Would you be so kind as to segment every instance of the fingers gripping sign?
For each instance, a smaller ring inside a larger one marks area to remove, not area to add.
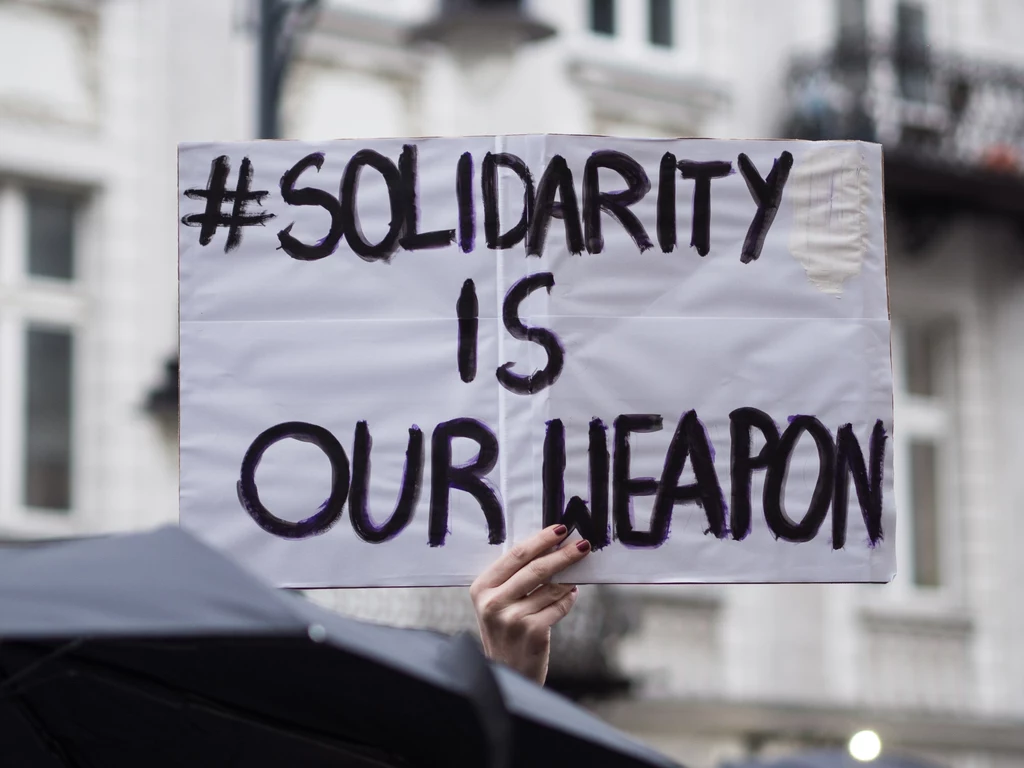
[[[470,591],[478,621],[485,653],[491,659],[503,663],[542,685],[546,677],[550,651],[551,627],[567,615],[579,597],[576,585],[551,583],[552,578],[570,566],[583,560],[592,548],[587,540],[564,544],[568,531],[565,525],[556,525],[545,529],[513,547],[479,576],[472,585]]]

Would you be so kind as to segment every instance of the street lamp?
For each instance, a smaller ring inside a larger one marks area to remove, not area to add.
[[[279,104],[287,69],[292,59],[297,38],[312,23],[321,0],[259,0],[258,77],[258,138],[273,139],[280,137]]]
[[[862,762],[870,762],[875,760],[881,753],[882,745],[879,735],[873,730],[861,730],[853,735],[848,744],[848,749],[851,756],[856,760]]]
[[[149,391],[144,408],[147,412],[156,419],[162,433],[169,442],[177,442],[179,415],[179,361],[177,355],[166,361],[163,376],[159,384]]]

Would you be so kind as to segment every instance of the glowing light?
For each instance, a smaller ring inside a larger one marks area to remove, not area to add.
[[[848,746],[850,755],[855,759],[862,762],[869,762],[874,760],[880,755],[882,747],[881,740],[877,733],[872,730],[862,730],[853,735],[850,740]]]

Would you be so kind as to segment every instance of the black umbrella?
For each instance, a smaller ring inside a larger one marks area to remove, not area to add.
[[[0,548],[0,764],[6,768],[98,768],[180,766],[424,766],[509,768],[513,766],[673,766],[670,760],[624,736],[566,700],[483,658],[473,639],[363,624],[326,611],[289,592],[275,591],[176,527],[142,534]]]

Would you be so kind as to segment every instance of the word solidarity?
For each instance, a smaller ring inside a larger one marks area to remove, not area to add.
[[[371,148],[355,151],[345,167],[338,196],[318,187],[299,186],[300,180],[311,168],[319,173],[325,161],[325,152],[310,153],[285,172],[280,181],[281,198],[290,206],[319,206],[330,214],[330,227],[320,238],[310,243],[293,236],[291,223],[277,233],[281,249],[292,258],[305,261],[321,259],[334,253],[344,238],[355,254],[368,261],[389,260],[397,250],[414,251],[447,247],[456,242],[463,252],[472,252],[477,244],[475,180],[477,159],[467,151],[456,162],[454,191],[456,227],[419,232],[417,146],[405,144],[396,162]],[[492,250],[510,249],[524,242],[527,255],[541,257],[552,218],[563,221],[566,247],[572,254],[601,253],[604,248],[602,211],[619,222],[641,253],[655,246],[650,236],[631,208],[650,192],[653,184],[641,164],[624,152],[607,149],[590,153],[582,170],[582,196],[578,196],[573,171],[563,156],[554,154],[538,179],[522,159],[510,153],[485,153],[480,164],[479,184],[482,197],[485,245]],[[659,162],[655,237],[661,252],[670,253],[677,247],[676,202],[678,180],[692,182],[691,246],[703,257],[710,252],[711,182],[736,172],[731,160],[691,161],[666,151]],[[242,227],[264,225],[276,214],[247,212],[250,201],[261,206],[269,191],[251,191],[252,164],[245,156],[235,192],[226,191],[229,157],[221,155],[212,161],[208,187],[185,190],[186,198],[206,200],[205,212],[183,216],[184,225],[200,227],[200,244],[208,245],[218,227],[229,227],[225,252],[239,246]],[[764,178],[746,154],[739,153],[736,164],[746,183],[755,208],[741,248],[740,259],[744,264],[757,259],[780,205],[793,160],[791,152],[783,151]],[[367,169],[380,175],[386,185],[389,204],[387,231],[377,243],[367,240],[357,214],[360,177]],[[517,222],[500,221],[498,193],[501,172],[517,177],[524,192]],[[613,191],[602,189],[598,175],[604,169],[620,176],[623,184]],[[231,214],[222,213],[223,203],[232,203]]]
[[[631,434],[661,431],[664,419],[657,414],[622,414],[613,421],[613,448],[609,454],[606,424],[596,417],[589,424],[589,503],[575,495],[565,504],[565,427],[559,418],[547,422],[542,469],[544,525],[563,522],[589,540],[595,550],[607,546],[613,537],[627,547],[656,548],[668,540],[675,506],[694,503],[704,511],[710,536],[742,540],[751,533],[751,488],[753,472],[764,471],[762,502],[765,522],[776,539],[804,543],[816,537],[831,508],[831,547],[842,550],[847,538],[847,512],[851,477],[870,546],[882,541],[883,475],[887,437],[882,420],[875,421],[866,456],[851,424],[840,425],[835,438],[816,416],[792,416],[783,432],[769,415],[755,408],[740,408],[730,413],[731,459],[731,496],[726,502],[713,459],[715,453],[703,423],[692,409],[681,416],[669,445],[660,478],[631,476]],[[237,489],[240,504],[264,531],[285,539],[301,539],[325,533],[340,520],[347,500],[353,531],[365,542],[380,543],[396,538],[411,522],[420,496],[425,464],[423,431],[410,427],[400,494],[393,512],[383,524],[375,524],[368,508],[372,440],[366,421],[356,423],[352,462],[335,436],[324,427],[302,422],[283,422],[263,432],[252,442],[243,459]],[[481,507],[492,546],[506,539],[505,517],[500,497],[486,478],[498,462],[499,440],[486,424],[474,419],[460,418],[437,424],[431,436],[431,472],[427,544],[432,547],[443,546],[448,532],[450,492],[455,489],[470,494]],[[254,474],[266,450],[286,437],[311,443],[323,450],[332,467],[331,494],[315,514],[296,523],[279,518],[261,503]],[[815,443],[819,470],[806,512],[796,521],[785,510],[785,486],[791,458],[800,439],[806,435]],[[645,496],[655,497],[648,531],[636,529],[632,516],[632,499]],[[476,457],[466,464],[452,465],[454,439],[473,440],[479,447]],[[750,452],[754,430],[765,444],[755,455]],[[688,459],[694,482],[679,484]]]

